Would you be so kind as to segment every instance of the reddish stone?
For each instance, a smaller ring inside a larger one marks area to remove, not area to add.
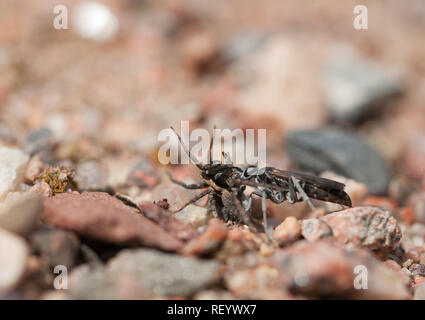
[[[300,241],[282,250],[278,250],[271,258],[271,262],[276,265],[285,276],[289,288],[292,293],[301,294],[311,297],[330,297],[364,299],[408,299],[409,295],[401,274],[384,267],[368,250],[354,248],[349,250],[336,243],[320,240],[315,242]],[[355,281],[358,274],[367,271],[367,289],[356,289]]]
[[[301,226],[296,217],[290,216],[285,219],[280,225],[275,228],[273,235],[274,239],[281,245],[284,245],[293,242],[299,238],[300,238],[301,234]]]
[[[371,196],[369,196],[364,200],[363,205],[368,206],[374,206],[383,208],[391,211],[395,211],[398,209],[398,205],[395,201],[385,197]]]
[[[188,255],[205,255],[214,252],[219,249],[222,244],[227,237],[228,231],[226,224],[222,221],[218,219],[211,219],[207,228],[205,232],[201,234],[198,238],[191,240],[182,250],[183,254]]]
[[[387,267],[393,270],[393,271],[400,272],[402,269],[402,267],[396,262],[393,260],[389,259],[383,262],[383,264]]]
[[[406,206],[408,207],[401,208],[399,212],[402,219],[408,223],[413,223],[415,220],[413,208],[410,206]]]
[[[416,277],[414,280],[416,286],[417,286],[425,280],[425,277]]]
[[[423,193],[418,193],[411,196],[409,200],[409,203],[412,208],[413,213],[414,221],[422,223],[425,223],[425,192],[421,192]]]
[[[170,212],[165,210],[158,205],[153,203],[144,201],[139,204],[139,207],[144,215],[145,216],[158,224],[165,230],[177,238],[182,241],[188,241],[199,235],[196,229],[186,224],[180,220],[174,217]]]
[[[136,210],[124,204],[119,200],[105,193],[97,192],[86,192],[82,194],[74,193],[64,193],[51,198],[46,198],[44,202],[44,210],[43,219],[46,223],[74,231],[78,234],[83,236],[121,245],[138,245],[158,248],[169,251],[175,251],[182,247],[182,242],[175,238],[160,227],[142,215],[138,214]]]

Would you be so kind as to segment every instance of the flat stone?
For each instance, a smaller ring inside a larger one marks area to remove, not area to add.
[[[182,246],[181,242],[156,224],[137,212],[137,210],[125,205],[119,200],[105,193],[99,192],[86,192],[81,194],[75,193],[70,193],[60,194],[44,200],[44,209],[43,220],[49,224],[73,231],[82,236],[121,245],[145,246],[158,248],[169,251],[177,250]]]
[[[198,291],[218,283],[221,277],[218,262],[184,257],[174,254],[169,254],[149,249],[126,249],[110,260],[105,268],[87,271],[78,277],[74,276],[74,280],[71,289],[72,295],[78,299],[113,299],[126,297],[131,298],[144,296],[145,298],[160,297],[190,297]]]
[[[286,148],[291,158],[300,169],[318,174],[328,170],[353,179],[366,185],[370,193],[375,195],[386,194],[390,180],[390,173],[388,164],[382,156],[374,149],[353,132],[347,130],[334,127],[326,127],[315,130],[298,130],[290,131],[287,136]]]
[[[178,219],[174,217],[172,213],[162,208],[156,204],[149,202],[144,201],[139,204],[139,208],[141,209],[144,216],[145,216],[159,225],[165,230],[174,236],[178,239],[185,242],[190,240],[198,236],[197,230]]]

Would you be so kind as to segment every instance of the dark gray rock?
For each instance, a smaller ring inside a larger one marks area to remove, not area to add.
[[[386,194],[390,179],[390,174],[388,165],[384,158],[374,149],[352,132],[337,128],[330,127],[316,130],[299,130],[288,132],[286,148],[291,158],[300,169],[311,171],[317,174],[327,170],[330,170],[334,172],[366,184],[371,194]]]
[[[368,116],[376,114],[385,106],[387,102],[401,93],[404,87],[404,82],[397,72],[386,69],[373,61],[360,57],[356,51],[349,47],[338,48],[325,65],[322,75],[322,83],[324,98],[331,115],[334,119],[343,121],[356,122],[363,120]]]
[[[41,128],[30,133],[23,145],[22,148],[24,152],[31,156],[41,151],[52,143],[53,138],[53,134],[51,130],[46,128]]]
[[[64,265],[68,268],[74,267],[76,257],[79,251],[80,242],[77,236],[72,232],[51,227],[42,227],[31,235],[29,239],[30,240],[31,248],[43,258],[46,262],[48,267],[53,268],[58,265]]]

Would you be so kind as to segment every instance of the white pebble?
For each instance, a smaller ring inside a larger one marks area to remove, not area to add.
[[[24,274],[28,252],[28,248],[24,240],[18,236],[0,229],[0,297],[5,295],[17,285]]]
[[[14,149],[2,146],[0,146],[0,202],[4,199],[10,191],[16,191],[23,179],[27,163],[29,159],[28,156],[18,149]]]
[[[118,20],[116,17],[108,7],[98,2],[91,1],[89,2],[84,2],[76,7],[73,13],[73,29],[79,36],[83,38],[101,42],[111,40],[116,34],[118,30]]]
[[[201,227],[207,224],[208,217],[207,210],[206,208],[201,207],[193,205],[188,205],[186,208],[177,213],[176,213],[175,217],[188,224],[196,228]]]
[[[32,193],[26,193],[14,192],[9,194],[4,202],[0,204],[0,228],[24,236],[28,234],[37,226],[43,207],[42,201],[39,195]]]

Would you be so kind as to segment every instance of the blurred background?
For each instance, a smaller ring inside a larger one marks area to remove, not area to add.
[[[269,164],[284,168],[290,167],[291,163],[287,156],[287,135],[293,130],[313,130],[334,125],[355,132],[376,149],[387,161],[392,174],[404,175],[420,184],[424,183],[425,133],[425,47],[423,43],[425,32],[425,6],[422,0],[396,1],[270,1],[260,2],[251,0],[219,1],[134,0],[112,1],[60,1],[68,10],[68,30],[57,30],[53,26],[57,1],[22,1],[5,0],[0,3],[0,138],[3,143],[23,145],[29,134],[42,128],[50,130],[53,139],[67,145],[59,148],[57,158],[79,161],[91,159],[128,159],[141,154],[151,155],[156,153],[158,131],[171,125],[179,126],[181,120],[191,120],[191,126],[209,129],[215,124],[220,128],[268,128]],[[368,12],[368,30],[353,29],[354,7],[359,4],[366,5]],[[289,142],[296,148],[308,149],[308,143],[296,135]],[[377,193],[386,193],[382,185],[376,188]],[[306,161],[293,158],[298,163]]]

